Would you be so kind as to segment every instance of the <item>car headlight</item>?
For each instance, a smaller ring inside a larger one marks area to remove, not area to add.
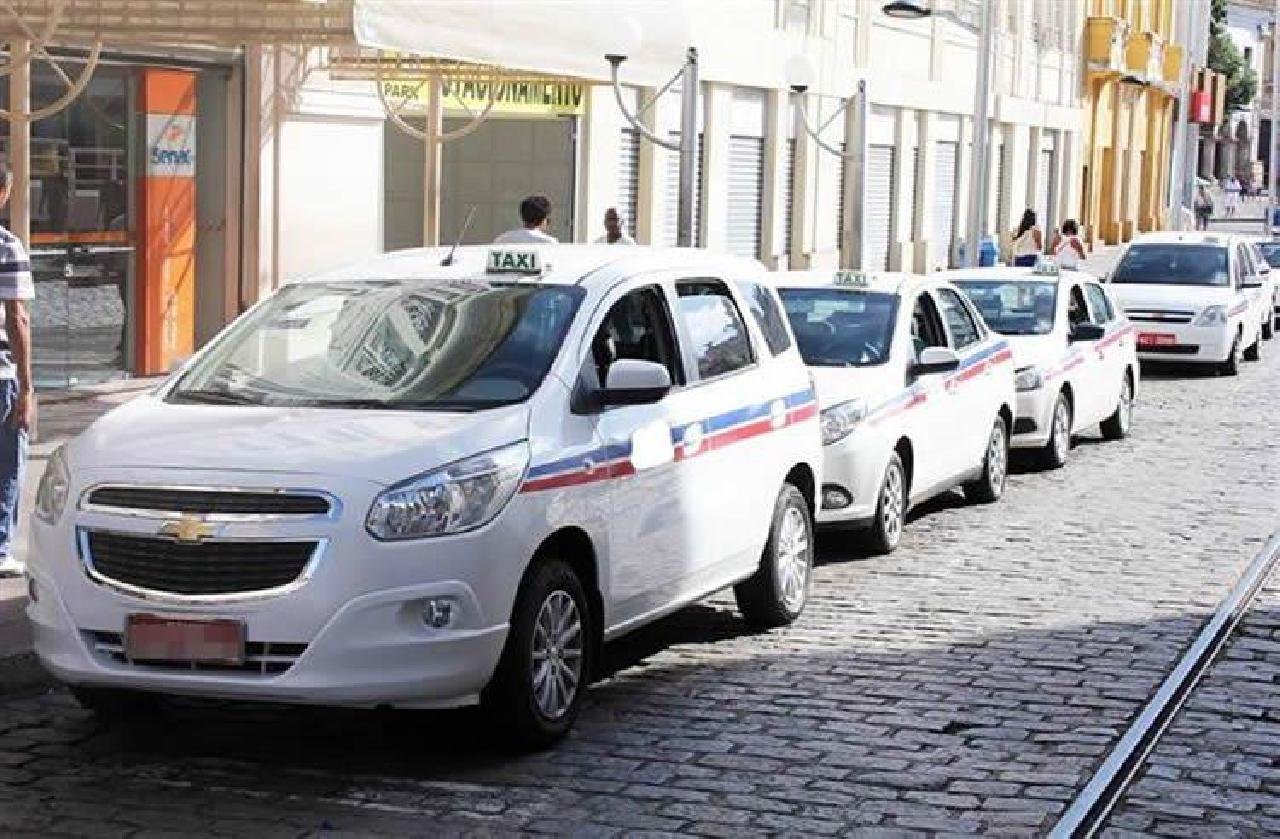
[[[820,421],[823,445],[830,445],[839,441],[850,435],[856,426],[866,415],[866,404],[860,400],[851,400],[823,410],[820,415]]]
[[[1195,326],[1225,326],[1228,322],[1226,305],[1213,305],[1204,309],[1197,317],[1194,323]]]
[[[39,520],[47,524],[56,524],[63,514],[69,494],[70,479],[63,448],[59,447],[51,456],[38,486],[34,507],[34,513]]]
[[[1041,388],[1044,383],[1044,376],[1043,371],[1038,367],[1033,366],[1019,369],[1015,376],[1015,387],[1017,391],[1032,391]]]
[[[529,460],[529,447],[524,441],[462,460],[408,480],[385,491],[375,499],[366,519],[366,528],[371,535],[380,540],[404,540],[453,534],[480,527],[492,520],[511,499],[521,482]]]

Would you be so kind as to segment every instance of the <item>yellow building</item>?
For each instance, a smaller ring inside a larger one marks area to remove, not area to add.
[[[1164,208],[1170,168],[1174,118],[1184,50],[1172,41],[1177,0],[1085,0],[1087,15],[1085,38],[1085,90],[1086,102],[1082,164],[1081,219],[1084,233],[1095,243],[1116,244],[1131,239],[1136,233],[1164,227]]]

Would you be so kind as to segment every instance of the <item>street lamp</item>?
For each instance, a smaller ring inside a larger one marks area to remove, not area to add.
[[[970,266],[978,265],[978,241],[981,236],[987,209],[987,196],[991,69],[991,56],[994,46],[994,28],[991,8],[993,3],[983,0],[978,3],[980,14],[977,26],[963,19],[953,11],[936,11],[930,2],[913,2],[909,0],[892,0],[882,5],[882,12],[887,16],[898,19],[915,20],[936,16],[949,20],[978,36],[977,54],[978,58],[974,111],[973,147],[971,165],[968,221],[966,240],[966,260]]]
[[[682,101],[681,135],[678,143],[657,135],[641,122],[637,114],[628,109],[622,89],[621,67],[631,53],[639,48],[641,32],[634,20],[625,17],[618,28],[619,40],[604,57],[611,67],[611,80],[618,106],[624,117],[639,134],[656,145],[679,153],[677,229],[677,245],[681,247],[693,247],[695,243],[696,150],[697,146],[697,97],[699,85],[698,53],[696,48],[688,47],[685,64],[654,96],[655,101],[680,80]]]

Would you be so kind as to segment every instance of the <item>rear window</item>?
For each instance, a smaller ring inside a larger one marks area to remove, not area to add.
[[[898,303],[897,295],[878,292],[868,292],[829,288],[798,289],[780,289],[780,295],[803,359],[809,366],[858,367],[880,364],[888,359]]]
[[[1219,245],[1171,244],[1140,244],[1130,246],[1114,272],[1111,281],[1118,284],[1151,284],[1224,287],[1230,284],[1227,248]]]
[[[784,318],[772,293],[765,287],[755,283],[743,283],[742,287],[751,312],[765,339],[771,353],[776,356],[791,347],[791,338]]]

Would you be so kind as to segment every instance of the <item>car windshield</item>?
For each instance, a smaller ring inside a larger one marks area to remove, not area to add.
[[[1257,246],[1269,266],[1273,268],[1280,268],[1280,241],[1259,242]]]
[[[167,397],[170,402],[265,406],[375,408],[463,411],[489,408],[524,401],[538,388],[558,352],[583,295],[581,288],[496,284],[480,281],[389,281],[301,284],[288,287],[253,310],[208,349],[179,380]]]
[[[857,367],[880,364],[888,358],[898,299],[896,294],[828,288],[788,288],[779,291],[804,361],[810,366]]]
[[[1056,313],[1058,283],[1053,281],[995,280],[964,280],[956,283],[970,298],[993,330],[1004,335],[1044,335],[1052,332]]]
[[[1150,284],[1208,286],[1229,286],[1227,249],[1220,245],[1154,243],[1131,245],[1112,275],[1111,282],[1119,284]]]

